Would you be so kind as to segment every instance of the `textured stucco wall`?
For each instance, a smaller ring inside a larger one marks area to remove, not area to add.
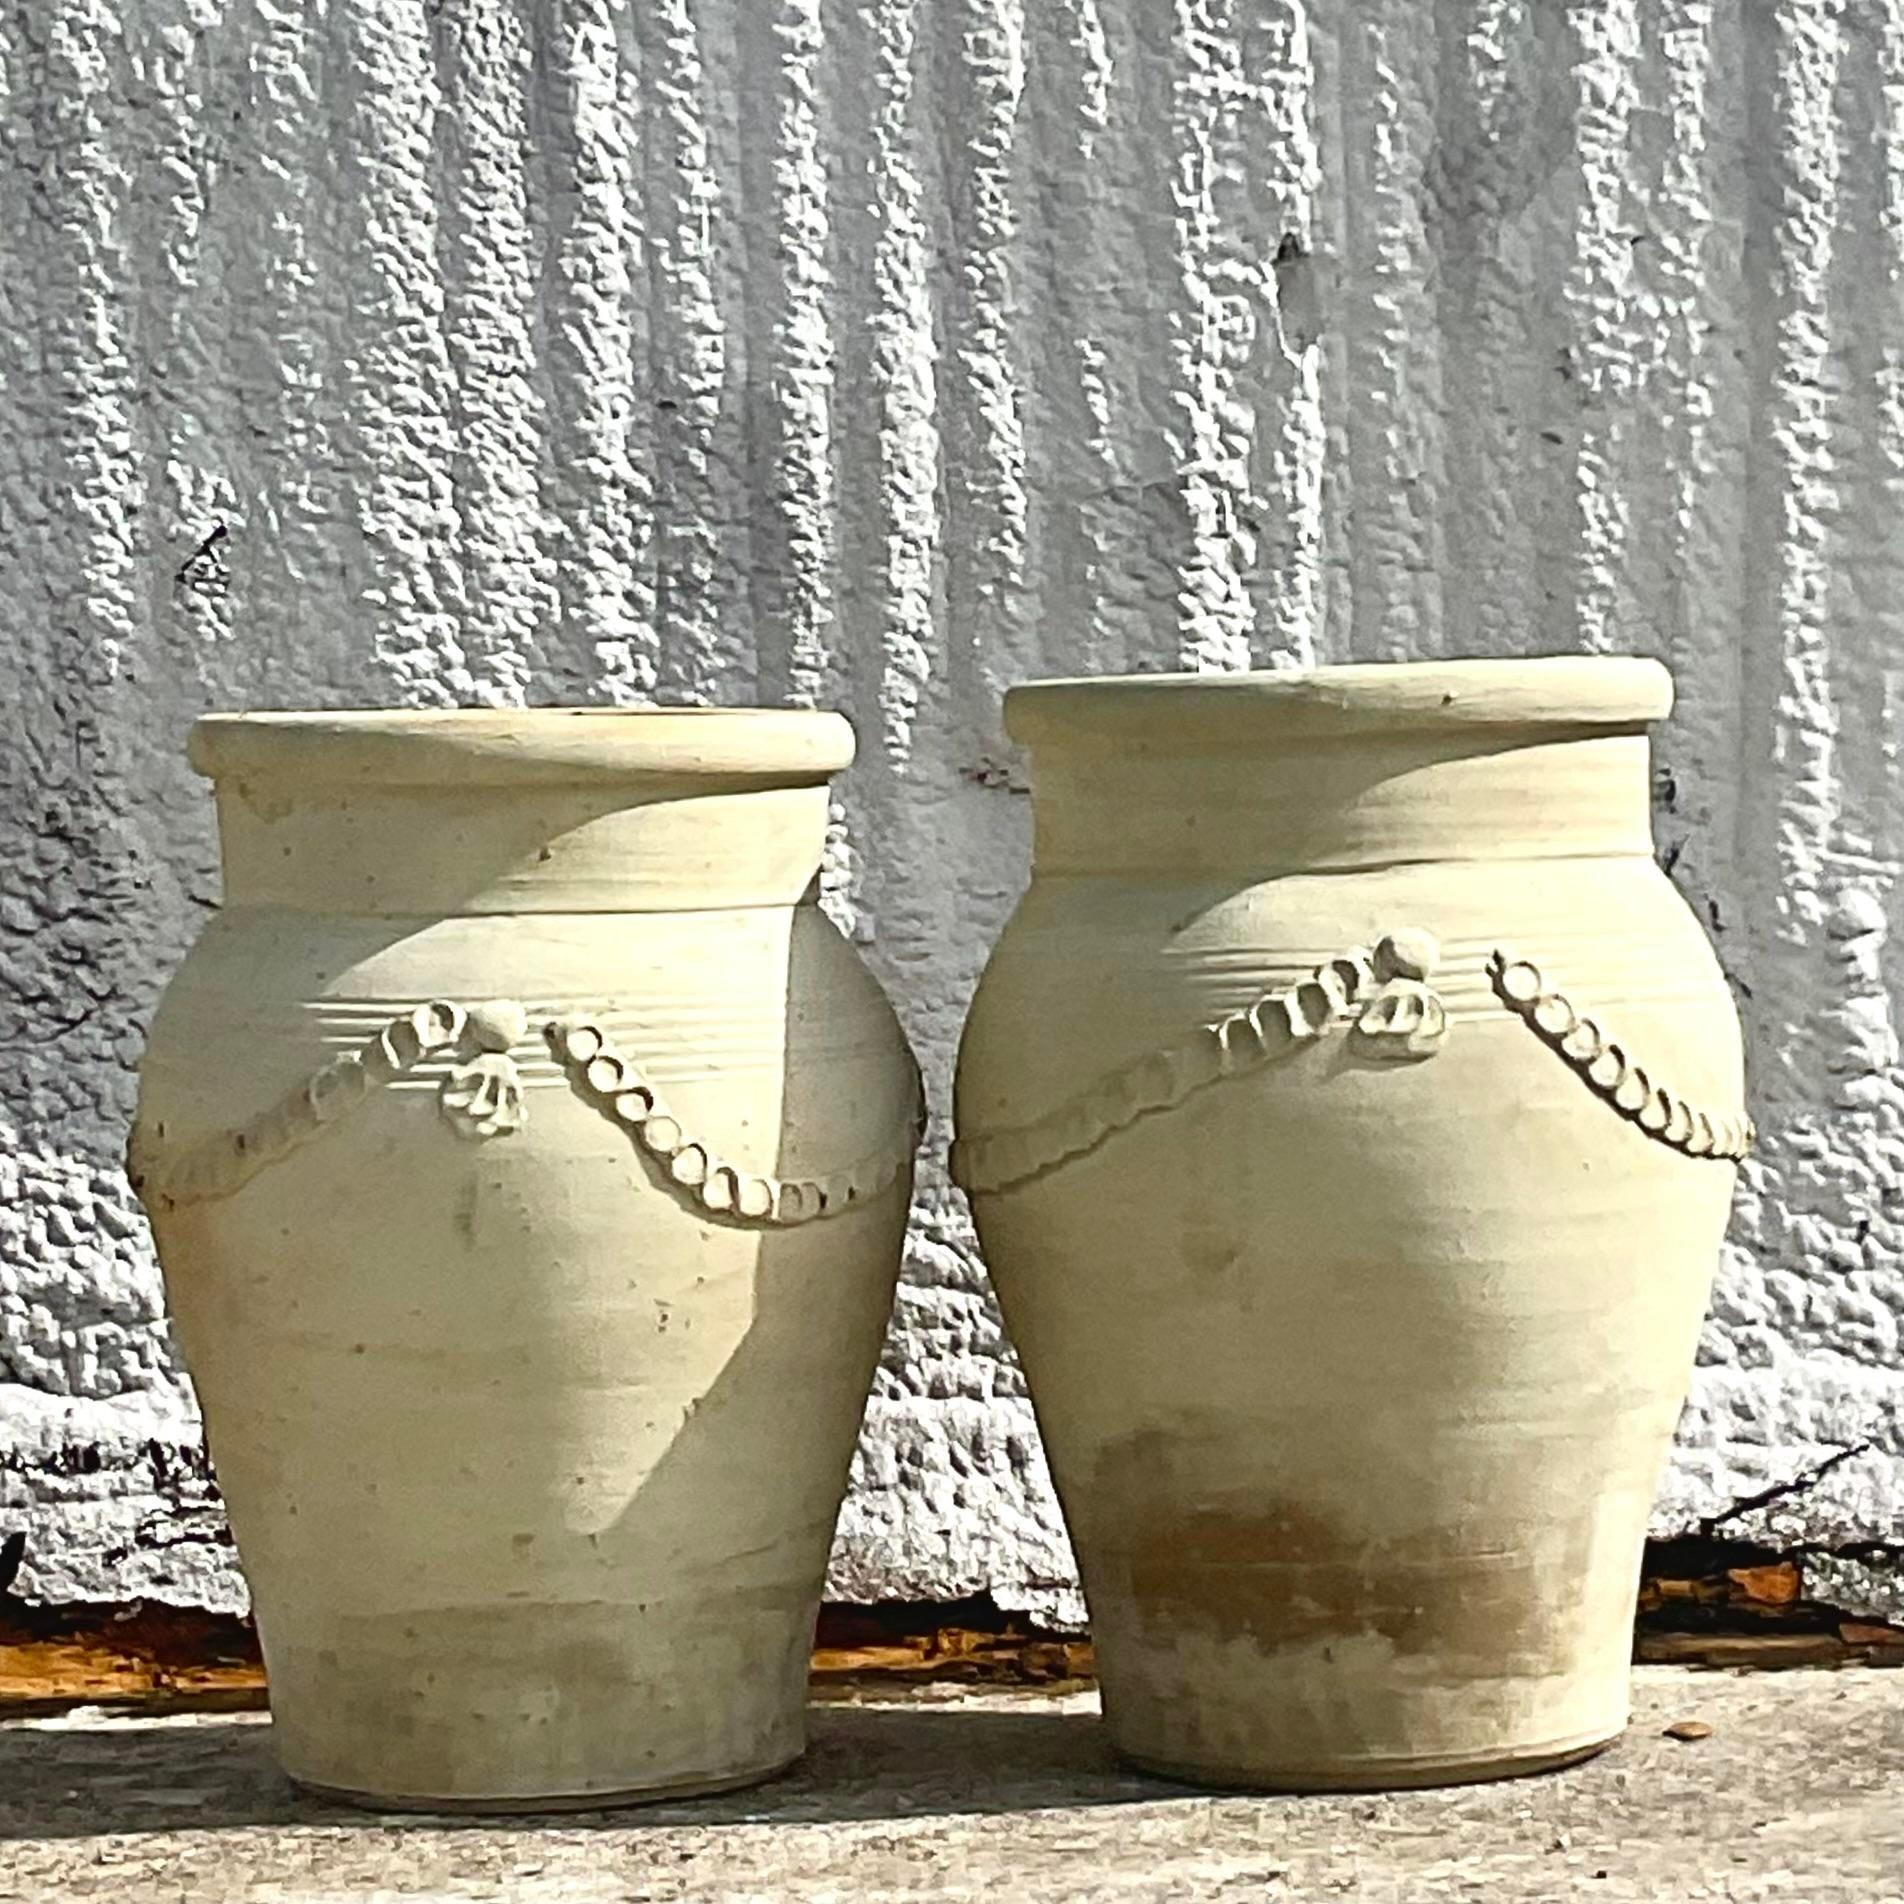
[[[843,785],[841,910],[900,1005],[937,1107],[901,1305],[843,1528],[835,1591],[1052,1602],[1068,1571],[1025,1400],[941,1159],[955,1031],[979,964],[1025,873],[1027,802],[996,720],[999,686],[1033,672],[1632,647],[1669,660],[1683,692],[1657,776],[1662,850],[1744,996],[1763,1149],[1748,1170],[1660,1527],[1680,1528],[1834,1461],[1823,1476],[1727,1528],[1835,1550],[1845,1598],[1897,1606],[1882,1544],[1904,1538],[1904,1066],[1897,1037],[1904,832],[1904,0],[308,0],[17,0],[0,7],[0,654],[0,1527],[27,1528],[26,1591],[229,1601],[238,1589],[163,1331],[146,1233],[117,1168],[144,1020],[217,890],[209,805],[179,751],[201,708],[305,703],[788,698],[843,706],[859,725],[863,759]]]

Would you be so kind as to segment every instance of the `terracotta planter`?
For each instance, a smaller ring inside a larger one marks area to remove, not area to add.
[[[1510,1774],[1590,1754],[1623,1728],[1636,1582],[1649,1506],[1683,1395],[1741,1153],[1749,1142],[1736,1014],[1703,933],[1651,858],[1647,726],[1670,708],[1665,671],[1631,659],[1330,668],[1307,675],[1032,684],[1007,696],[1007,725],[1034,760],[1035,876],[980,985],[960,1059],[956,1161],[1033,1395],[1082,1569],[1114,1743],[1140,1766],[1266,1788],[1400,1785]]]
[[[853,753],[846,722],[811,712],[598,711],[255,715],[200,722],[191,758],[217,785],[227,898],[165,995],[150,1038],[132,1157],[258,1616],[281,1757],[295,1779],[372,1800],[508,1807],[711,1789],[762,1778],[800,1753],[811,1628],[836,1515],[897,1272],[917,1128],[918,1076],[887,1001],[813,902],[834,773]]]

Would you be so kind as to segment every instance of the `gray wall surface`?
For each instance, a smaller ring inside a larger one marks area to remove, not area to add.
[[[897,1324],[873,1400],[832,1584],[849,1598],[994,1590],[1005,1604],[1077,1611],[1026,1398],[942,1161],[955,1034],[981,959],[1026,876],[1027,800],[997,719],[1000,687],[1029,673],[1630,649],[1667,659],[1682,693],[1657,761],[1660,848],[1741,992],[1763,1145],[1747,1170],[1659,1527],[1678,1530],[1797,1481],[1724,1527],[1821,1552],[1813,1574],[1849,1604],[1896,1608],[1904,1517],[1904,1067],[1898,1040],[1904,832],[1904,0],[169,0],[14,0],[0,9],[0,653],[0,1527],[28,1531],[25,1592],[233,1603],[241,1593],[165,1331],[147,1235],[119,1168],[143,1023],[218,891],[209,801],[180,755],[189,721],[206,707],[540,701],[810,701],[851,714],[862,758],[841,786],[839,913],[894,996],[926,1067],[935,1110]]]

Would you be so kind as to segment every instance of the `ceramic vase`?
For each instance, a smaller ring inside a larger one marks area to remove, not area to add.
[[[887,1000],[815,903],[831,776],[853,753],[845,721],[808,712],[546,710],[214,716],[194,729],[190,757],[216,785],[226,897],[162,999],[145,1059],[131,1157],[258,1619],[280,1757],[297,1781],[371,1802],[497,1808],[599,1803],[746,1784],[800,1753],[811,1632],[838,1506],[897,1275],[919,1117],[918,1075]]]
[[[1509,1775],[1588,1755],[1623,1728],[1636,1586],[1649,1509],[1688,1378],[1740,1157],[1750,1144],[1737,1017],[1711,948],[1652,856],[1648,727],[1670,709],[1670,678],[1650,661],[1557,659],[1029,684],[1006,697],[1006,723],[1033,763],[1034,876],[980,983],[960,1054],[955,1164],[1026,1373],[1082,1573],[1113,1742],[1136,1765],[1201,1781],[1267,1788],[1381,1787]]]

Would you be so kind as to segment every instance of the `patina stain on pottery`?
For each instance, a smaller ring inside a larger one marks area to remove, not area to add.
[[[1114,1743],[1140,1766],[1264,1788],[1379,1786],[1493,1776],[1560,1763],[1607,1744],[1625,1724],[1632,1613],[1647,1516],[1687,1381],[1748,1124],[1736,1012],[1705,937],[1651,855],[1648,727],[1670,709],[1670,679],[1650,661],[1561,659],[1327,668],[1306,674],[1033,683],[1007,696],[1006,723],[1033,759],[1035,873],[981,981],[960,1055],[955,1164],[1026,1371],[1082,1570]]]
[[[801,1751],[809,1645],[829,1544],[896,1277],[918,1124],[918,1077],[890,1007],[814,901],[833,774],[853,753],[845,721],[806,711],[542,711],[214,716],[194,730],[192,759],[217,785],[226,899],[166,993],[151,1034],[131,1155],[259,1620],[280,1754],[296,1779],[374,1801],[504,1807],[593,1802],[746,1783]]]

